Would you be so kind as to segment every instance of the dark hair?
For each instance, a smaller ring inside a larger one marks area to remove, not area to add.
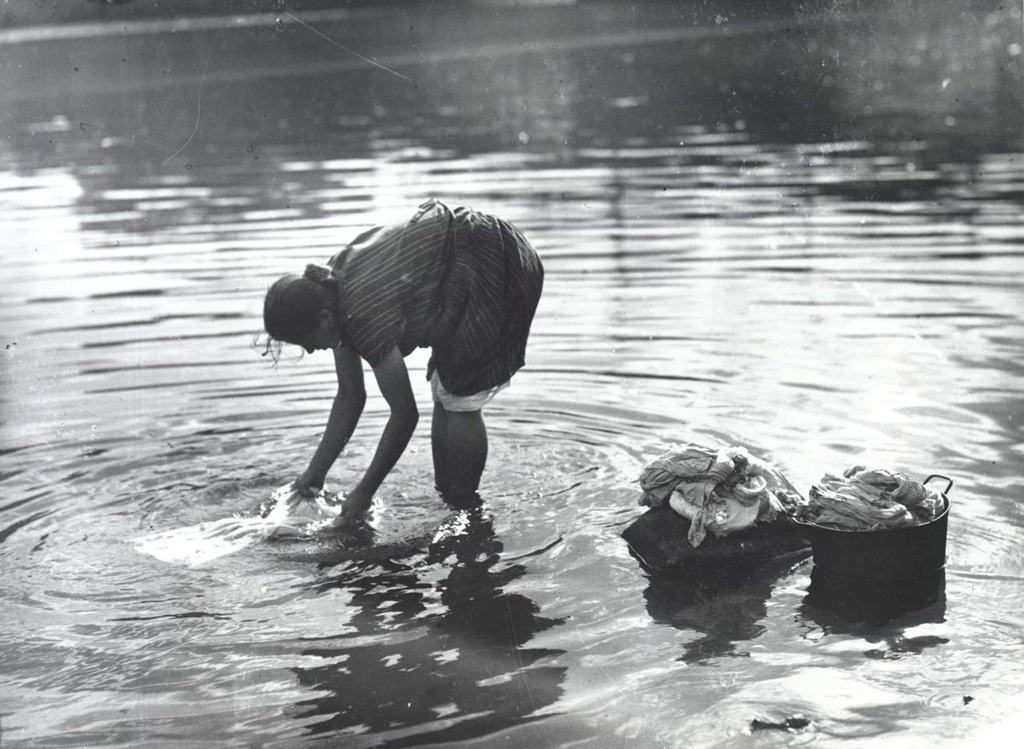
[[[320,312],[326,309],[336,316],[337,296],[337,279],[329,267],[311,264],[307,266],[303,275],[288,274],[281,277],[271,285],[266,294],[263,313],[264,327],[267,338],[264,354],[273,352],[276,361],[280,343],[300,344],[318,325]]]

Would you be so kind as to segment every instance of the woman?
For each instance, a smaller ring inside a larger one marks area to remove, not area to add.
[[[272,341],[297,344],[309,352],[333,349],[338,387],[325,431],[309,464],[296,481],[296,489],[309,496],[322,486],[327,473],[353,433],[365,403],[362,359],[370,366],[391,412],[372,460],[362,479],[346,495],[343,517],[356,517],[368,508],[375,493],[408,444],[419,417],[404,358],[417,347],[432,348],[427,374],[434,400],[431,437],[436,486],[444,498],[457,503],[475,500],[489,447],[481,409],[523,364],[528,333],[543,285],[543,265],[531,245],[515,227],[496,217],[430,200],[406,223],[391,227],[377,227],[361,235],[323,266],[310,265],[302,276],[284,275],[267,291],[264,308],[264,328]]]

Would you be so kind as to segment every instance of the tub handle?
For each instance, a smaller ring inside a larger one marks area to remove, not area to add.
[[[932,474],[927,477],[922,483],[922,485],[927,485],[930,480],[935,479],[940,479],[946,481],[947,485],[943,494],[948,495],[953,486],[953,480],[946,476],[939,474]]]

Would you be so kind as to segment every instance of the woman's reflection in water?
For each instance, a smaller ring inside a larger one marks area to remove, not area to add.
[[[341,587],[352,596],[351,605],[358,610],[345,625],[358,631],[346,639],[353,644],[306,650],[302,653],[331,661],[322,666],[295,669],[299,683],[311,689],[313,697],[298,703],[299,715],[310,722],[310,733],[390,734],[384,739],[388,745],[465,740],[529,722],[530,716],[560,699],[566,668],[547,664],[564,651],[522,647],[536,634],[562,622],[538,616],[538,606],[525,596],[504,591],[504,586],[526,573],[524,566],[501,564],[502,543],[495,535],[492,521],[480,507],[453,513],[426,548],[407,558],[346,562],[342,571],[317,586],[318,593]]]

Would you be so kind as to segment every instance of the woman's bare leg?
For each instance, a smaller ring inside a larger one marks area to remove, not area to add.
[[[449,481],[449,493],[453,501],[472,502],[478,499],[477,492],[488,455],[488,438],[481,410],[462,412],[447,412],[447,450]]]
[[[488,455],[488,438],[481,410],[464,412],[460,411],[446,411],[439,402],[435,402],[431,430],[431,439],[436,488],[445,499],[458,503],[473,502],[478,500],[477,492]]]
[[[431,442],[435,479],[435,488],[443,496],[448,496],[450,489],[450,483],[448,453],[448,425],[447,412],[440,403],[435,401],[431,429]]]

